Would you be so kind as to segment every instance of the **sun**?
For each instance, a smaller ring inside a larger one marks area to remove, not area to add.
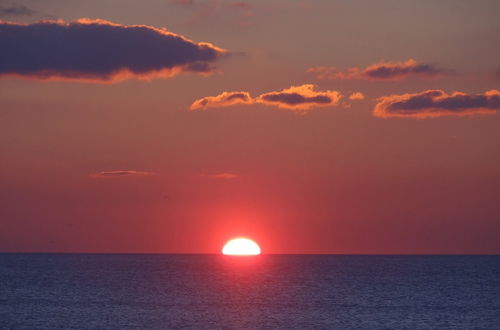
[[[227,255],[248,256],[261,254],[261,250],[258,244],[252,240],[245,238],[236,238],[227,242],[224,246],[222,250],[222,254]]]

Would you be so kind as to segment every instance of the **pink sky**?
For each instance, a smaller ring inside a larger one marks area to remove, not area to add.
[[[248,236],[259,243],[264,253],[348,253],[365,254],[500,253],[500,74],[498,31],[499,1],[272,1],[131,1],[0,1],[0,151],[0,252],[93,252],[218,253],[225,242],[235,236]]]

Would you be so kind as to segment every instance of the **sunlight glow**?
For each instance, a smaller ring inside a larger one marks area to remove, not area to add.
[[[227,255],[237,255],[241,256],[258,255],[262,252],[260,248],[254,241],[246,238],[237,238],[229,241],[225,244],[222,250],[222,254]]]

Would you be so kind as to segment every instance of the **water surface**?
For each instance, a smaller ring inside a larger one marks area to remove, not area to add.
[[[326,255],[263,255],[256,257],[233,257],[214,255],[100,255],[78,254],[0,254],[0,329],[29,329],[85,328],[94,329],[154,329],[177,328],[210,329],[425,329],[433,328],[468,329],[500,329],[500,256],[348,256]]]

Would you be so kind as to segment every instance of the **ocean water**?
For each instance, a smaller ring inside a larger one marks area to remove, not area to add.
[[[214,255],[97,255],[75,254],[0,254],[0,329],[292,329],[500,329],[500,256],[348,256],[326,255],[263,255],[256,257],[233,257]]]

